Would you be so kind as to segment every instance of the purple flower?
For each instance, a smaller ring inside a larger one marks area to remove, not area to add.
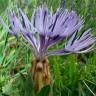
[[[18,34],[21,34],[24,39],[31,45],[32,45],[34,51],[34,55],[37,57],[40,57],[52,55],[64,55],[72,53],[83,53],[88,52],[94,49],[94,44],[96,40],[95,37],[93,37],[91,33],[91,29],[88,29],[87,31],[80,33],[81,28],[84,26],[84,21],[79,17],[76,14],[73,10],[69,11],[67,9],[63,10],[58,8],[54,14],[53,12],[48,10],[48,8],[43,6],[44,7],[38,7],[38,8],[34,10],[32,18],[32,20],[29,20],[27,16],[23,13],[21,9],[19,9],[19,16],[15,16],[17,15],[15,13],[11,11],[8,15],[8,18],[10,25],[11,28],[9,30],[8,24],[7,26],[1,18],[0,21],[2,25],[3,25],[6,30],[6,31],[10,33],[18,38]],[[67,40],[65,44],[64,48],[60,49],[52,50],[49,51],[49,48],[60,41],[67,38]]]

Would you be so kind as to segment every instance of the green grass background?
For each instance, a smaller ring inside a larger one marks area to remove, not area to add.
[[[96,96],[96,50],[86,54],[79,55],[74,54],[66,56],[52,56],[48,57],[53,80],[51,85],[45,86],[40,92],[36,94],[33,87],[34,82],[32,82],[31,78],[31,74],[29,71],[30,65],[31,67],[32,58],[32,54],[29,49],[28,49],[24,46],[21,45],[14,37],[10,35],[0,26],[0,96],[46,96],[46,94],[50,91],[52,96]],[[60,7],[60,0],[0,0],[0,15],[4,20],[7,24],[8,22],[6,18],[7,10],[12,9],[17,10],[17,8],[21,8],[25,11],[29,18],[31,18],[32,13],[34,9],[34,8],[45,3],[47,4],[49,9],[57,10],[55,9],[59,7]],[[83,17],[85,20],[85,28],[93,28],[93,32],[92,32],[96,37],[96,0],[65,0],[64,8],[71,9],[75,10],[79,16]],[[59,43],[61,44],[55,44],[57,45],[52,48],[58,48],[63,47],[64,43]]]

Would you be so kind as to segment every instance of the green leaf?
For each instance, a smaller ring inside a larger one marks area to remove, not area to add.
[[[4,56],[0,55],[0,65],[2,63],[3,57]]]
[[[9,1],[10,0],[0,0],[0,13],[4,12],[6,9],[8,5]]]
[[[4,86],[3,86],[2,90],[4,94],[9,95],[11,94],[12,86],[12,85],[9,81],[9,83]]]
[[[48,96],[49,93],[51,88],[50,89],[50,85],[47,85],[43,87],[37,95],[38,96]]]

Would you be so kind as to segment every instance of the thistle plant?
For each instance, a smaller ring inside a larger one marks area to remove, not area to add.
[[[74,53],[84,53],[92,51],[94,48],[94,44],[96,40],[96,39],[91,33],[91,28],[86,30],[86,31],[81,32],[81,30],[84,26],[84,20],[78,16],[77,15],[73,10],[68,11],[67,9],[63,10],[58,8],[54,13],[52,10],[50,12],[46,6],[41,6],[34,10],[32,17],[32,18],[30,21],[28,18],[20,8],[19,11],[19,15],[18,15],[13,11],[8,12],[8,17],[7,15],[10,25],[10,27],[4,23],[5,22],[1,19],[0,18],[0,22],[6,30],[8,32],[16,37],[18,41],[25,45],[27,47],[31,50],[34,57],[32,62],[32,66],[31,70],[32,74],[32,78],[34,82],[34,87],[36,91],[38,91],[44,86],[50,84],[52,80],[48,62],[48,56],[53,55],[66,55]],[[64,48],[58,49],[49,50],[49,48],[50,48],[59,42],[62,41],[64,42]],[[26,44],[23,40],[22,42],[20,35],[21,36],[28,42]]]

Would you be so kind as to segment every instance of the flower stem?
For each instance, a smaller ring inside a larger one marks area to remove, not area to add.
[[[31,68],[32,74],[32,78],[34,83],[34,87],[36,92],[40,91],[42,87],[46,86],[44,85],[49,85],[51,82],[51,76],[48,64],[48,59],[46,58],[38,59],[40,58],[35,58],[34,60],[33,58],[32,65],[32,70]]]

